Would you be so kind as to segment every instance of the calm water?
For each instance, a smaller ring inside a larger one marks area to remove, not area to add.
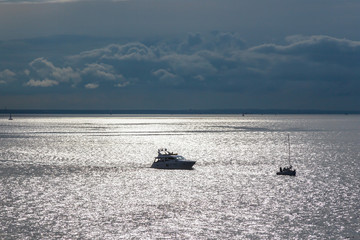
[[[120,116],[15,116],[13,122],[3,115],[0,121],[0,239],[214,239],[360,239],[360,163],[360,116],[287,115],[269,116]],[[149,168],[160,147],[165,147],[197,162],[193,170],[159,170]],[[287,161],[287,133],[291,136],[293,165],[297,170],[297,177],[277,176],[275,171]]]

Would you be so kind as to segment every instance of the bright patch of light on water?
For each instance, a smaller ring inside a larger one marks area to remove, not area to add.
[[[151,239],[163,238],[176,239],[353,239],[360,238],[359,216],[360,206],[359,147],[360,131],[359,116],[280,115],[276,116],[163,116],[71,116],[13,116],[14,121],[8,121],[6,117],[0,120],[0,238],[9,239],[43,238]],[[193,170],[159,170],[149,168],[157,152],[157,148],[167,148],[197,162]],[[293,166],[297,169],[297,177],[276,176],[278,168],[287,164],[287,133],[291,137],[291,157]]]

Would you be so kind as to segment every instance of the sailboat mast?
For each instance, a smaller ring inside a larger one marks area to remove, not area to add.
[[[289,164],[291,167],[290,158],[290,137],[288,133],[288,158]]]

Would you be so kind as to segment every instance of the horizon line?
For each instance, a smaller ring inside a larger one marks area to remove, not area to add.
[[[49,109],[0,109],[0,114],[10,114],[8,113],[17,114],[111,114],[177,114],[245,114],[311,114],[360,114],[360,110],[329,110],[307,109],[242,109],[114,109]]]

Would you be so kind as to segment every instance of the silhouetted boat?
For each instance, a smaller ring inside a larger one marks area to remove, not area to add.
[[[292,166],[290,160],[290,137],[288,133],[288,156],[289,166],[285,167],[280,167],[280,171],[276,173],[278,174],[276,175],[284,175],[295,176],[296,174],[296,170],[292,168]]]
[[[13,120],[11,113],[10,114],[8,121],[9,120]]]
[[[156,157],[155,158],[151,168],[166,169],[192,169],[192,166],[197,162],[195,161],[187,160],[182,156],[172,152],[167,151],[167,149],[158,149],[158,156]]]

